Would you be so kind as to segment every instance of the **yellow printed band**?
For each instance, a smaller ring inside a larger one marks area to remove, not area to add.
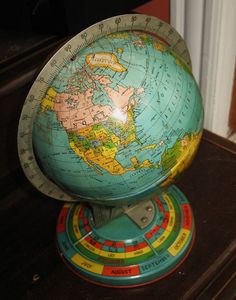
[[[125,253],[126,257],[127,258],[131,258],[139,256],[147,253],[151,251],[150,247],[148,246],[134,251],[128,252]]]
[[[170,234],[170,232],[166,230],[165,230],[159,238],[152,243],[152,245],[155,249],[160,246],[163,242],[165,242],[168,237]]]
[[[74,263],[82,268],[94,273],[101,274],[102,274],[104,266],[104,265],[99,264],[91,261],[81,256],[80,254],[76,253],[71,259]]]
[[[163,197],[166,202],[168,207],[168,211],[170,212],[174,211],[174,207],[172,202],[167,194],[163,193]]]
[[[172,210],[169,214],[169,218],[167,227],[166,227],[165,231],[172,232],[173,229],[175,224],[175,212],[173,211]]]
[[[126,257],[126,253],[122,252],[124,253],[111,252],[102,250],[100,250],[100,256],[106,257],[109,258],[120,259],[124,259]]]
[[[168,248],[168,252],[173,256],[179,255],[178,254],[182,249],[186,243],[188,239],[191,232],[192,231],[182,228],[174,243]]]
[[[75,210],[73,214],[73,221],[72,221],[74,233],[77,239],[79,240],[82,236],[81,232],[80,232],[78,224],[78,214],[81,208],[81,205],[77,205]]]

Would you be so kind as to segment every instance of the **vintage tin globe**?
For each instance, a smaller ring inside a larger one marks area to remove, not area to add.
[[[118,287],[127,287],[145,284],[161,278],[176,268],[188,254],[194,239],[194,223],[190,206],[184,195],[171,184],[175,179],[191,162],[197,150],[202,133],[203,119],[202,99],[197,85],[192,73],[188,51],[183,40],[173,28],[158,19],[141,15],[125,15],[106,20],[92,26],[65,44],[50,60],[38,76],[27,97],[21,116],[18,138],[19,155],[25,174],[35,187],[48,196],[61,200],[79,202],[79,204],[66,204],[62,210],[58,220],[58,244],[61,254],[74,271],[83,277],[96,283]]]

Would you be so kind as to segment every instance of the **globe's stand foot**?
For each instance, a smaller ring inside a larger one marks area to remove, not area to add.
[[[107,224],[99,228],[94,228],[92,214],[89,208],[83,204],[66,204],[63,208],[58,219],[57,234],[59,250],[66,263],[71,267],[71,269],[84,278],[97,284],[114,287],[132,287],[147,284],[160,279],[166,276],[177,268],[183,261],[191,249],[194,237],[194,225],[192,213],[190,206],[186,198],[175,186],[171,186],[164,192],[159,192],[152,196],[152,201],[155,211],[153,220],[148,226],[142,229],[133,221],[126,214],[119,216]]]

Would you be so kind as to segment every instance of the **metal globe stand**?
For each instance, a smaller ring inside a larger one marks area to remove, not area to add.
[[[151,195],[138,204],[124,208],[124,212],[115,217],[106,224],[98,227],[95,226],[92,210],[87,204],[65,204],[58,218],[57,231],[57,238],[59,251],[61,256],[69,267],[77,274],[87,280],[97,284],[112,287],[120,287],[127,288],[147,284],[159,280],[175,270],[184,260],[188,254],[193,244],[195,232],[193,217],[191,208],[186,198],[178,188],[172,185],[162,192],[157,192]]]

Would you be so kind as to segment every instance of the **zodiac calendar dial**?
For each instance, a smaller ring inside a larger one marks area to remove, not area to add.
[[[155,216],[152,222],[149,226],[142,230],[126,215],[119,216],[106,225],[99,228],[94,228],[93,217],[91,211],[88,206],[81,204],[65,204],[58,219],[57,232],[58,244],[61,254],[72,270],[83,277],[85,273],[87,279],[102,285],[120,287],[127,287],[149,283],[157,280],[165,276],[176,268],[189,252],[189,244],[192,244],[194,235],[194,223],[191,209],[184,195],[173,185],[166,192],[153,194],[150,199],[154,205],[155,212]]]

